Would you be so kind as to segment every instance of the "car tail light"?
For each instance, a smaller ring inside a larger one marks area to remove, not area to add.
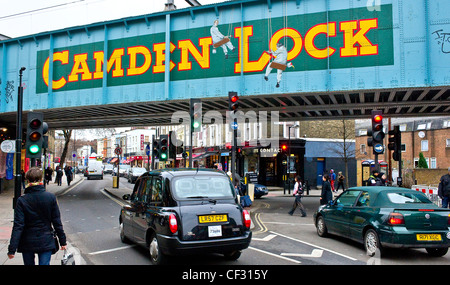
[[[251,225],[251,220],[250,215],[247,210],[243,210],[243,216],[244,226],[249,229]]]
[[[172,233],[176,233],[178,229],[177,220],[174,214],[171,214],[169,217],[169,226],[170,230]]]
[[[398,213],[392,213],[389,215],[388,222],[391,225],[398,225],[405,224],[404,218],[402,214]]]

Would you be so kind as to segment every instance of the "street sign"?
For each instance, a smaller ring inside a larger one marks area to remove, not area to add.
[[[122,148],[118,147],[117,147],[114,152],[115,154],[120,156],[122,153]]]
[[[150,146],[148,143],[145,149],[147,156],[150,154]]]
[[[380,144],[375,144],[373,148],[376,153],[383,153],[384,149],[383,145],[379,143]]]
[[[236,130],[238,129],[238,123],[236,122],[232,122],[230,125],[231,129]]]
[[[1,150],[5,153],[14,153],[15,151],[15,141],[11,140],[6,140],[1,143]]]

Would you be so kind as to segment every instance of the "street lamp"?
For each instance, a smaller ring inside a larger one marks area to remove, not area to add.
[[[289,145],[288,152],[287,166],[288,178],[288,193],[290,194],[291,189],[291,185],[290,180],[291,182],[290,175],[290,168],[291,150],[291,142],[290,138],[291,128],[299,128],[299,125],[288,126],[288,147]]]

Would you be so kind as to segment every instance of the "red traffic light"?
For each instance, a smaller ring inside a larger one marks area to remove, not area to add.
[[[382,122],[383,118],[381,115],[375,115],[373,119],[374,121],[374,122],[378,123]]]
[[[29,126],[29,127],[33,129],[37,129],[42,125],[42,121],[38,119],[34,119],[30,121]]]
[[[233,95],[235,96],[232,96],[230,100],[231,100],[232,103],[234,103],[238,101],[239,97],[237,95]]]
[[[281,147],[283,151],[287,150],[287,145],[282,145]]]

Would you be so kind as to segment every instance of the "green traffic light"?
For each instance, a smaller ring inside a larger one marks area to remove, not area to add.
[[[167,158],[167,154],[166,153],[162,153],[161,155],[161,159],[166,159]]]
[[[200,123],[197,121],[196,120],[193,124],[193,128],[197,128],[200,127]]]
[[[34,144],[29,147],[29,151],[31,154],[35,154],[39,152],[40,150],[39,146],[35,144]]]

